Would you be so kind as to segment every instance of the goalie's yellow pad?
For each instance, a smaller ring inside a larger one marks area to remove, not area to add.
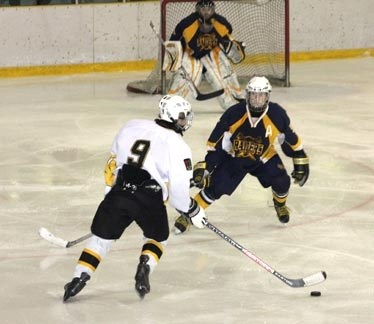
[[[114,183],[116,176],[116,171],[117,167],[116,162],[116,157],[115,155],[111,155],[106,164],[104,170],[104,177],[106,186],[112,187],[114,184]]]
[[[163,65],[163,71],[167,71],[174,72],[176,71],[181,67],[182,63],[183,52],[182,45],[180,41],[165,41],[164,46],[165,44],[165,51]]]

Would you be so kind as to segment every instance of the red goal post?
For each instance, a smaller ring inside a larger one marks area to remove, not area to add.
[[[213,0],[216,6],[216,12],[225,17],[232,24],[233,30],[232,36],[239,41],[246,42],[246,57],[244,61],[234,67],[240,81],[244,84],[254,75],[264,75],[275,85],[290,87],[289,48],[289,0]],[[196,0],[161,0],[160,5],[160,32],[164,40],[168,39],[178,22],[195,10]],[[134,81],[127,84],[127,90],[131,92],[156,94],[157,93],[167,93],[167,84],[170,76],[162,72],[163,49],[160,45],[160,52],[156,66],[146,80]]]

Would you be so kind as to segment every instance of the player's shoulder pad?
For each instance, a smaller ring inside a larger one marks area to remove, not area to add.
[[[194,22],[198,20],[198,16],[195,12],[191,14],[182,19],[179,24],[184,27],[187,27],[194,23]]]
[[[236,104],[230,107],[225,111],[221,117],[221,119],[227,120],[226,121],[230,124],[231,124],[235,122],[241,118],[245,115],[247,116],[246,103],[245,99],[244,101],[239,102]]]
[[[229,34],[231,34],[233,30],[232,27],[232,26],[224,16],[218,14],[214,14],[214,16],[212,18],[216,20],[219,23],[225,26],[228,30]]]
[[[278,126],[280,127],[280,125],[288,125],[290,121],[286,111],[283,107],[278,104],[273,102],[269,102],[269,107],[267,113],[267,114],[272,121]]]
[[[278,103],[272,102],[270,100],[269,104],[268,115],[273,114],[281,115],[285,115],[287,114],[285,109],[280,105]]]

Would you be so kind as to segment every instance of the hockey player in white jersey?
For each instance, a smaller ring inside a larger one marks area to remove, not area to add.
[[[135,289],[142,299],[150,290],[149,276],[155,268],[161,257],[169,235],[168,215],[164,202],[166,201],[179,212],[189,216],[193,224],[199,228],[204,228],[205,213],[189,195],[189,187],[192,176],[192,165],[191,150],[182,137],[183,133],[192,126],[193,115],[190,103],[181,97],[167,95],[162,98],[159,104],[159,118],[153,120],[132,120],[125,124],[114,139],[111,150],[111,154],[105,169],[106,195],[98,207],[91,226],[92,236],[83,250],[76,265],[72,281],[65,285],[64,302],[79,293],[85,286],[102,260],[110,250],[113,242],[121,237],[125,229],[134,221],[143,230],[144,240],[135,277]]]

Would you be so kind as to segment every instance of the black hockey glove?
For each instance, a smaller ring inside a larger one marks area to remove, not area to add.
[[[309,160],[307,156],[303,150],[299,151],[294,152],[293,162],[294,168],[293,173],[292,171],[291,175],[294,180],[294,183],[297,183],[301,187],[305,184],[309,176]]]
[[[200,189],[202,189],[209,186],[210,184],[210,173],[207,169],[207,165],[205,161],[199,161],[194,165],[193,172],[193,177],[191,183],[194,186]]]

